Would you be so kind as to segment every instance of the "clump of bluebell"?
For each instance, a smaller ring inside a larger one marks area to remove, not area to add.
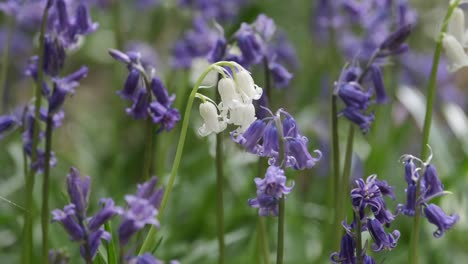
[[[357,263],[358,258],[364,263],[375,263],[372,257],[366,255],[366,242],[364,248],[357,243],[362,243],[361,238],[361,232],[368,231],[374,241],[371,246],[372,250],[376,252],[384,250],[391,250],[396,247],[400,234],[399,230],[394,230],[388,233],[385,230],[384,226],[389,227],[390,223],[394,220],[394,216],[387,208],[384,196],[395,198],[393,187],[389,186],[386,181],[379,180],[376,175],[371,175],[365,181],[361,178],[355,181],[355,188],[351,190],[351,200],[354,213],[354,217],[353,221],[349,226],[344,220],[343,225],[345,232],[341,241],[341,247],[339,252],[334,252],[330,257],[332,263]],[[359,256],[360,251],[362,255]]]
[[[428,202],[435,198],[450,193],[444,190],[444,186],[438,176],[436,167],[430,163],[432,156],[429,157],[427,161],[423,161],[418,158],[408,154],[402,156],[401,160],[405,165],[405,179],[408,185],[406,192],[406,204],[398,204],[397,212],[409,216],[414,216],[417,210],[421,210],[424,216],[428,221],[436,226],[437,230],[433,233],[434,237],[440,237],[455,224],[458,222],[459,218],[458,214],[447,215],[438,205]],[[417,167],[415,162],[421,164],[421,167]],[[420,177],[420,172],[422,173],[422,177]]]
[[[412,25],[408,24],[401,27],[387,37],[373,53],[367,62],[365,67],[361,67],[357,62],[345,67],[339,79],[335,84],[335,89],[334,93],[343,101],[345,108],[339,113],[352,122],[358,125],[361,129],[363,133],[367,133],[374,119],[374,112],[369,110],[369,106],[374,103],[381,104],[386,103],[389,99],[386,93],[381,68],[383,59],[406,52],[409,47],[404,43],[410,34]],[[375,96],[375,100],[371,99]]]
[[[115,59],[126,64],[129,72],[123,88],[118,94],[125,100],[130,100],[133,102],[132,106],[126,109],[126,112],[135,119],[142,119],[151,118],[153,123],[159,125],[159,131],[165,130],[168,131],[172,130],[176,124],[180,119],[180,114],[178,110],[172,107],[176,95],[170,95],[163,83],[155,74],[154,69],[150,69],[149,76],[141,60],[141,55],[137,52],[130,51],[125,53],[110,48],[109,54]]]
[[[230,134],[234,141],[244,147],[246,151],[260,156],[269,158],[269,166],[264,179],[259,178],[255,178],[257,190],[257,197],[248,201],[249,205],[254,208],[259,208],[259,213],[261,216],[274,215],[278,215],[278,204],[281,197],[291,192],[294,184],[290,187],[286,186],[286,177],[283,168],[292,168],[296,170],[312,169],[320,159],[322,155],[319,150],[315,150],[317,157],[312,156],[308,149],[308,138],[301,134],[296,121],[289,113],[280,108],[275,115],[269,111],[272,116],[262,119],[258,119],[249,126],[245,132],[239,133],[235,131]]]
[[[148,181],[142,184],[138,185],[137,191],[135,195],[125,195],[126,207],[124,208],[116,206],[112,198],[102,198],[99,203],[102,207],[94,216],[89,216],[88,212],[90,192],[90,176],[82,177],[77,169],[71,168],[69,175],[67,177],[67,191],[70,198],[70,204],[66,205],[63,209],[56,209],[52,211],[53,218],[52,222],[60,222],[69,235],[71,240],[80,243],[80,252],[83,259],[89,263],[95,258],[102,240],[110,241],[112,239],[110,230],[104,230],[104,225],[115,216],[119,216],[122,220],[118,228],[118,238],[121,254],[127,263],[161,263],[156,259],[150,253],[146,253],[140,256],[133,256],[133,252],[126,251],[127,246],[134,235],[148,225],[159,227],[159,223],[157,219],[158,211],[163,195],[163,188],[156,188],[158,177],[153,177]],[[178,263],[174,261],[170,263]]]

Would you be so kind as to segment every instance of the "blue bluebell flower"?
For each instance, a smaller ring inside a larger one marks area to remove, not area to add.
[[[386,233],[382,224],[379,220],[375,219],[367,219],[367,229],[371,235],[374,241],[372,245],[372,250],[376,252],[383,250],[390,250],[396,247],[398,240],[400,236],[400,232],[397,230],[395,230],[391,233]]]
[[[440,237],[455,224],[458,222],[459,218],[458,214],[446,215],[445,213],[440,207],[434,204],[428,204],[430,205],[425,205],[424,210],[424,215],[428,220],[431,223],[435,225],[438,229],[433,233],[434,237],[438,238]]]
[[[355,264],[357,260],[355,255],[356,243],[352,235],[345,233],[341,239],[340,250],[339,252],[335,252],[331,254],[330,259],[333,264]]]
[[[65,206],[63,210],[58,209],[52,210],[52,222],[60,222],[72,240],[80,243],[80,253],[84,260],[91,261],[95,257],[102,239],[110,241],[110,234],[103,229],[103,225],[122,209],[115,207],[113,200],[108,198],[100,200],[103,207],[95,216],[88,217],[87,212],[89,200],[90,188],[90,176],[82,177],[77,169],[71,168],[69,175],[67,177],[67,189],[71,203]]]
[[[2,115],[4,116],[0,116],[0,137],[8,131],[15,127],[18,123],[18,122],[15,116],[13,115]]]
[[[279,199],[283,196],[290,193],[294,186],[294,181],[290,187],[286,186],[286,175],[285,177],[284,172],[281,168],[274,166],[270,166],[267,171],[263,179],[259,178],[255,178],[255,181],[257,189],[257,197],[253,199],[249,199],[248,203],[250,207],[259,208],[259,215],[262,216],[269,216],[267,215],[277,216],[278,214]]]
[[[138,190],[136,195],[126,195],[125,199],[127,203],[127,208],[119,212],[122,218],[122,222],[118,228],[119,241],[122,246],[126,245],[133,234],[140,230],[147,225],[151,225],[159,227],[159,222],[156,218],[163,194],[163,189],[161,188],[155,189],[157,182],[157,177],[153,177],[149,181],[141,185],[138,185]]]
[[[308,141],[307,137],[300,134],[297,124],[293,117],[285,111],[281,109],[273,116],[273,119],[280,119],[282,126],[284,141],[284,160],[278,160],[279,156],[279,140],[278,129],[276,126],[276,122],[269,117],[252,123],[248,129],[243,133],[232,132],[231,136],[234,141],[245,147],[248,152],[264,157],[270,157],[269,163],[278,166],[284,163],[285,167],[290,167],[298,170],[311,169],[321,158],[321,153],[318,149],[313,152],[317,154],[317,158],[312,156],[307,147]]]

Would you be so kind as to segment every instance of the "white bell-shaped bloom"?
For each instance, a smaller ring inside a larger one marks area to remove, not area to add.
[[[233,124],[239,126],[238,131],[238,132],[243,133],[256,119],[255,113],[255,109],[254,104],[250,103],[248,104],[241,104],[234,108],[229,111],[229,116],[228,123]]]
[[[447,32],[448,34],[453,36],[459,42],[463,44],[465,44],[465,16],[463,10],[457,7],[454,11],[450,19]]]
[[[224,130],[227,126],[225,121],[218,115],[218,111],[216,106],[211,102],[207,101],[207,102],[202,103],[199,108],[201,117],[203,118],[204,122],[204,124],[200,127],[198,131],[201,136],[207,136],[214,132],[214,133],[218,133]]]
[[[461,43],[453,36],[448,34],[445,34],[443,38],[443,47],[445,51],[447,57],[449,61],[449,65],[448,70],[452,72],[458,71],[460,69],[464,67],[468,67],[468,56],[465,52],[464,48],[463,48]]]
[[[237,92],[236,88],[236,84],[232,78],[222,78],[218,83],[218,91],[220,95],[221,99],[220,108],[223,109],[231,109],[235,107],[242,102],[241,95]]]
[[[241,69],[237,74],[237,85],[238,89],[242,92],[243,98],[244,98],[246,102],[253,100],[257,100],[261,97],[263,90],[259,86],[255,85],[254,81],[250,74],[247,70],[243,69]]]
[[[193,58],[190,70],[190,80],[192,84],[193,85],[194,85],[200,76],[210,65],[210,64],[206,58],[200,57],[198,57],[194,59]],[[212,71],[210,72],[209,72],[207,76],[206,76],[201,84],[203,86],[214,86],[216,83],[218,78],[218,74],[216,71]]]

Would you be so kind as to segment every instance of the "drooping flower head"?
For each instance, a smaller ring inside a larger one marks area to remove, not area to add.
[[[459,220],[459,217],[456,213],[449,216],[438,206],[434,204],[426,204],[431,200],[449,193],[444,190],[444,186],[438,176],[436,167],[430,163],[432,159],[432,150],[429,146],[431,153],[426,161],[424,161],[412,155],[406,154],[401,157],[401,161],[405,164],[405,178],[408,184],[406,191],[407,197],[405,204],[399,204],[397,207],[397,213],[401,213],[408,216],[415,216],[416,210],[420,210],[429,222],[437,226],[439,228],[434,233],[434,237],[439,238]],[[423,176],[419,177],[419,171],[423,170]],[[416,166],[415,162],[421,164],[421,167]]]
[[[284,163],[285,167],[290,167],[298,170],[311,169],[321,158],[321,153],[318,149],[313,152],[317,154],[317,158],[312,156],[307,147],[308,139],[300,133],[297,123],[293,117],[289,113],[280,108],[274,116],[270,111],[271,116],[252,123],[244,133],[232,132],[231,137],[235,142],[240,144],[249,152],[262,157],[270,157],[269,163],[278,166]],[[284,140],[284,160],[279,160],[279,140]],[[280,139],[278,132],[281,128],[283,139]],[[276,127],[280,123],[280,128]]]
[[[142,119],[151,118],[154,124],[159,126],[158,132],[165,130],[166,131],[172,130],[180,119],[180,114],[178,110],[172,107],[176,95],[169,95],[168,91],[161,80],[155,76],[151,62],[143,60],[140,53],[134,51],[130,51],[125,53],[111,48],[108,53],[115,59],[125,64],[129,71],[126,81],[122,90],[117,92],[124,100],[129,100],[133,102],[131,106],[126,109],[126,113],[136,119]],[[151,77],[146,73],[149,68]]]
[[[80,253],[84,260],[91,261],[96,255],[102,239],[110,241],[110,234],[104,230],[103,225],[122,209],[115,207],[113,200],[109,198],[101,199],[100,203],[102,207],[94,216],[89,217],[87,213],[90,189],[90,180],[89,176],[81,177],[79,172],[76,168],[71,168],[70,173],[67,177],[67,189],[71,203],[65,206],[63,210],[58,209],[52,210],[52,222],[60,222],[72,240],[80,243]]]
[[[136,195],[126,195],[125,199],[127,203],[127,208],[119,212],[122,218],[122,222],[119,227],[118,233],[119,237],[119,241],[122,246],[126,245],[133,235],[147,225],[151,225],[159,227],[159,222],[156,218],[163,194],[163,188],[155,188],[158,181],[158,177],[152,177],[149,181],[144,183],[145,184],[138,185],[138,189]]]
[[[278,214],[279,199],[284,195],[289,194],[292,190],[294,186],[294,181],[290,187],[286,186],[286,176],[284,175],[284,171],[280,168],[272,165],[268,168],[264,178],[255,178],[255,181],[257,189],[257,197],[253,199],[249,199],[248,203],[250,207],[259,208],[259,215],[262,216],[277,216]]]

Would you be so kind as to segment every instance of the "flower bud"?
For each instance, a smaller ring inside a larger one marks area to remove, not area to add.
[[[257,100],[261,97],[263,90],[254,83],[254,81],[249,72],[244,69],[243,69],[237,73],[237,85],[240,91],[244,92],[245,99],[252,100],[250,99]]]
[[[225,122],[219,120],[219,117],[218,112],[216,106],[212,103],[207,101],[207,102],[202,103],[199,108],[200,112],[200,114],[204,120],[204,124],[200,127],[198,132],[202,136],[206,136],[214,132],[214,133],[218,133],[222,131],[226,128],[226,123],[223,123]]]
[[[454,36],[446,34],[445,34],[443,38],[443,47],[445,51],[447,57],[450,63],[448,70],[452,72],[454,72],[464,67],[468,66],[468,57],[465,52],[462,46],[457,40]]]
[[[235,83],[233,79],[229,78],[222,78],[218,83],[218,91],[221,97],[222,105],[227,108],[231,108],[241,101],[241,100],[240,96],[236,90]]]

